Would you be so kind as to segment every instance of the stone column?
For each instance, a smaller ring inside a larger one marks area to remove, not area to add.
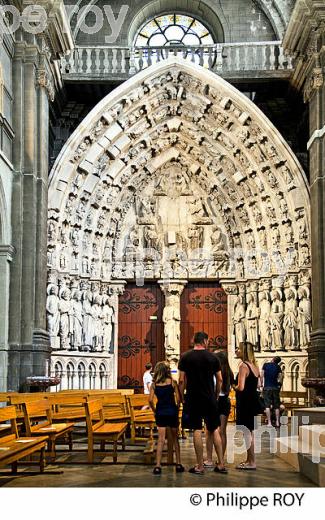
[[[118,370],[118,327],[119,305],[119,296],[123,294],[125,289],[126,281],[110,282],[108,292],[110,296],[110,302],[114,309],[115,322],[113,325],[113,337],[112,348],[110,354],[113,358],[112,367],[113,365],[113,388],[117,388]]]
[[[0,323],[0,391],[7,391],[7,380],[8,358],[8,324],[9,302],[9,293],[10,271],[10,262],[12,261],[14,253],[14,249],[12,246],[0,245],[0,292],[1,296],[0,301],[0,314],[1,318]]]
[[[323,50],[320,58],[320,67],[313,70],[309,83],[313,87],[309,90],[310,124],[310,138],[308,145],[310,160],[311,218],[311,245],[312,267],[312,322],[311,345],[309,349],[309,377],[325,377],[325,259],[325,143],[325,51]],[[323,38],[325,39],[325,32]]]
[[[48,159],[48,89],[46,84],[40,81],[38,70],[42,61],[39,50],[35,42],[17,44],[13,70],[13,92],[15,100],[13,118],[15,130],[14,151],[13,159],[15,170],[12,204],[12,235],[17,254],[12,266],[11,276],[9,341],[10,345],[8,379],[8,387],[13,390],[24,389],[26,377],[33,375],[47,375],[51,350],[46,325],[45,307],[46,303],[47,191]]]
[[[227,326],[228,344],[228,348],[227,350],[229,363],[233,371],[236,372],[238,367],[238,361],[235,357],[235,349],[236,343],[234,327],[233,320],[234,308],[237,298],[238,292],[238,288],[236,282],[224,282],[221,280],[220,282],[222,287],[227,295],[227,318],[228,322]]]
[[[165,305],[163,313],[165,344],[165,356],[167,360],[174,358],[179,359],[180,355],[180,297],[187,282],[183,280],[176,280],[166,280],[159,282],[162,290],[165,296]]]

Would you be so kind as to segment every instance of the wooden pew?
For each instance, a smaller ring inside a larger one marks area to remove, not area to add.
[[[104,415],[104,419],[109,422],[131,422],[131,418],[126,397],[125,395],[115,394],[106,394],[108,395],[99,394],[98,396],[92,395],[88,395],[87,401],[95,400],[99,400],[102,402]]]
[[[113,443],[113,462],[117,463],[117,445],[120,440],[122,441],[122,448],[125,449],[125,433],[127,426],[127,422],[109,423],[105,422],[102,402],[99,400],[91,400],[85,403],[88,443],[88,462],[93,464],[94,456],[94,443],[96,440],[101,442],[101,450],[104,450],[105,446],[105,442]]]
[[[153,449],[153,429],[155,425],[155,418],[154,414],[151,409],[143,409],[143,407],[149,406],[149,394],[135,394],[127,396],[127,398],[129,405],[129,410],[131,418],[131,442],[144,441],[148,441],[148,449],[151,450]],[[136,434],[138,428],[144,429],[145,428],[149,428],[149,437],[144,437],[146,436]]]
[[[67,438],[70,452],[72,449],[72,431],[75,424],[70,422],[64,423],[53,423],[51,405],[48,400],[42,400],[37,402],[33,401],[23,403],[24,422],[27,436],[31,437],[43,435],[48,435],[48,447],[50,459],[54,462],[56,455],[55,448],[57,439],[62,437]]]
[[[9,406],[0,408],[0,423],[10,421],[9,434],[0,437],[0,466],[11,465],[13,473],[17,473],[17,462],[22,459],[36,452],[40,452],[40,471],[43,472],[45,465],[45,447],[48,441],[48,437],[44,435],[37,438],[33,437],[29,437],[19,438],[17,427],[17,415],[15,406]]]
[[[81,422],[85,421],[85,411],[84,404],[87,399],[87,395],[75,395],[54,393],[49,395],[48,400],[51,405],[52,411],[52,419],[54,422],[59,421],[66,421]]]

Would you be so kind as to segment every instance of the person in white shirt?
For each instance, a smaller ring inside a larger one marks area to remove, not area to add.
[[[152,369],[152,365],[151,363],[147,363],[145,366],[146,371],[144,372],[143,377],[144,394],[150,394],[150,387],[152,383],[153,378],[152,377],[151,371]]]

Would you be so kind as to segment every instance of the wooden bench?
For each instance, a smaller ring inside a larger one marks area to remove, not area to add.
[[[91,400],[85,403],[86,418],[88,442],[88,462],[93,464],[94,456],[94,442],[99,441],[101,445],[101,450],[105,450],[105,442],[113,443],[113,462],[117,463],[117,446],[119,441],[121,440],[123,449],[125,449],[125,432],[128,425],[128,422],[109,423],[105,422],[103,406],[101,400]]]
[[[51,405],[48,400],[43,400],[36,402],[34,401],[23,403],[24,422],[27,436],[32,437],[44,435],[48,435],[48,450],[51,461],[54,461],[56,456],[56,440],[62,437],[66,439],[69,445],[69,450],[72,451],[72,434],[74,423],[66,422],[68,423],[53,423]]]
[[[0,437],[0,466],[11,465],[13,473],[17,473],[17,465],[18,461],[36,452],[40,451],[40,459],[39,463],[41,472],[44,472],[45,462],[45,448],[48,441],[48,437],[44,435],[37,438],[23,437],[25,438],[19,438],[17,427],[17,415],[15,406],[9,406],[0,408],[0,423],[6,423],[10,420],[10,424],[9,428],[10,434]]]
[[[84,404],[87,400],[87,396],[83,395],[57,394],[55,393],[49,395],[48,400],[51,405],[52,411],[52,418],[53,422],[62,421],[67,421],[80,422],[85,421],[85,411]]]
[[[99,400],[102,402],[104,415],[104,419],[109,422],[131,422],[131,416],[129,411],[128,406],[127,400],[125,395],[115,394],[117,395],[112,394],[104,395],[101,394],[97,397],[93,395],[88,396],[87,401],[95,400]]]
[[[142,409],[145,407],[149,406],[149,394],[135,394],[127,396],[127,397],[131,419],[131,442],[144,441],[148,441],[148,448],[150,452],[153,448],[153,429],[155,426],[155,418],[154,414],[151,409]],[[137,435],[137,429],[140,428],[142,432],[144,428],[149,428],[149,437],[142,435]]]

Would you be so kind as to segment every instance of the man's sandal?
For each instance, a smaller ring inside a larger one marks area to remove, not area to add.
[[[156,466],[153,471],[153,474],[156,475],[161,475],[162,470],[161,467],[158,467]]]

